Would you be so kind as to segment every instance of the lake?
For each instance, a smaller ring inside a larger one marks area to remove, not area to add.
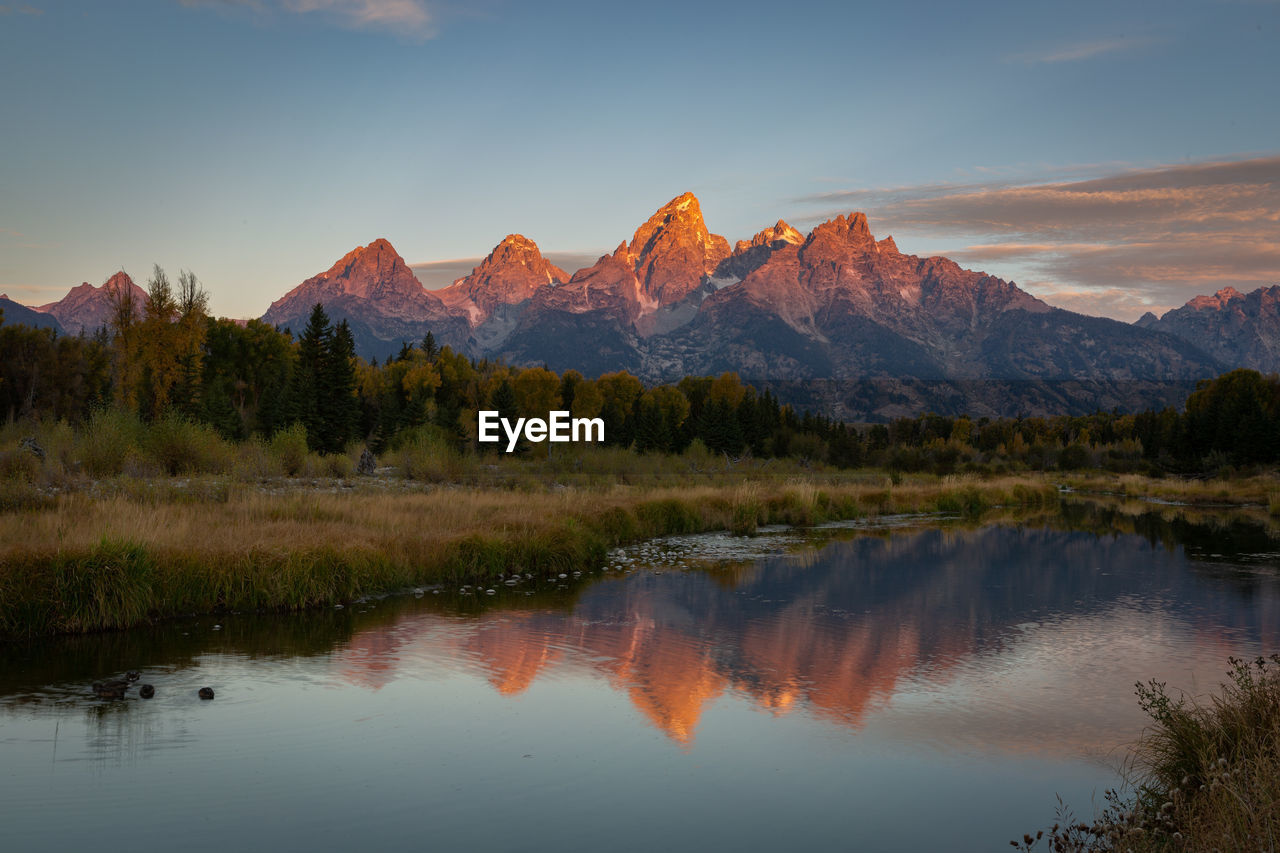
[[[145,629],[0,647],[0,815],[5,850],[319,848],[612,851],[734,849],[995,850],[1054,821],[1058,794],[1082,817],[1091,814],[1144,723],[1133,685],[1152,678],[1200,695],[1224,680],[1228,659],[1276,652],[1280,633],[1280,546],[1260,522],[1183,518],[1166,510],[1132,513],[1082,503],[1055,515],[980,524],[903,517],[809,532],[772,531],[749,540],[716,534],[665,539],[613,553],[608,569],[588,577],[508,578],[487,590],[428,590],[304,614],[196,616]],[[133,669],[157,689],[155,699],[99,700],[89,685]],[[196,697],[204,685],[217,693],[211,702]]]

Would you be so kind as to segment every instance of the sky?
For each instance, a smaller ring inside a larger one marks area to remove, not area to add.
[[[564,267],[611,250],[662,204],[688,189],[699,197],[709,228],[735,242],[783,218],[804,231],[837,213],[864,210],[877,237],[892,234],[904,253],[941,254],[1016,283],[1054,305],[1125,320],[1169,309],[1200,293],[1280,284],[1280,2],[1273,0],[1010,2],[572,2],[512,0],[0,0],[0,292],[32,306],[54,301],[83,280],[97,285],[121,268],[144,286],[154,265],[196,273],[220,316],[257,317],[277,298],[357,246],[385,236],[432,287],[464,273],[509,233],[524,233]]]

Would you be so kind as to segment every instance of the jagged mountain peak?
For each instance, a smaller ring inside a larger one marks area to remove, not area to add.
[[[708,234],[698,200],[691,192],[685,192],[663,205],[637,229],[629,246],[629,250],[640,259],[653,250],[662,237],[675,232],[687,230],[696,234],[701,234],[704,240]]]
[[[308,279],[274,302],[262,318],[271,323],[291,322],[308,313],[313,305],[320,303],[331,309],[338,304],[366,303],[374,313],[395,317],[406,317],[441,307],[439,297],[426,291],[395,248],[384,238],[379,238],[347,253],[326,271]]]
[[[866,215],[862,212],[853,212],[847,216],[842,214],[815,227],[806,240],[806,245],[821,241],[832,240],[842,242],[861,250],[869,250],[875,248],[876,242],[870,230]]]
[[[115,293],[124,289],[137,286],[130,276],[122,270],[111,275],[100,288],[109,293]],[[86,282],[83,286],[89,286]]]
[[[789,244],[798,245],[804,243],[805,237],[799,231],[780,218],[774,226],[762,230],[756,234],[749,240],[740,240],[735,245],[734,253],[741,253],[755,247],[765,246],[776,247],[775,244]]]
[[[368,298],[377,298],[394,294],[401,297],[415,297],[424,293],[424,289],[392,244],[384,238],[378,238],[364,246],[360,246],[345,255],[327,271],[303,284],[314,283],[340,294]]]
[[[408,270],[404,260],[388,240],[379,237],[365,246],[360,246],[345,255],[328,271],[322,274],[321,278],[345,280],[358,288],[365,279],[380,279],[396,276],[401,269]],[[347,292],[356,292],[348,288]]]
[[[1229,285],[1210,295],[1199,295],[1177,308],[1171,309],[1158,319],[1149,314],[1142,317],[1135,325],[1169,333],[1201,348],[1225,365],[1241,366],[1268,372],[1280,370],[1280,286],[1260,287],[1246,294]]]
[[[333,269],[297,287],[287,313],[274,306],[266,319],[300,325],[315,302],[324,302],[332,315],[351,318],[366,353],[381,355],[432,330],[437,340],[472,355],[595,373],[627,368],[655,382],[681,375],[735,370],[744,375],[786,379],[906,376],[921,378],[1195,378],[1209,373],[1217,363],[1203,353],[1168,336],[1050,308],[1009,282],[965,269],[944,258],[901,254],[891,236],[877,241],[863,212],[846,213],[819,225],[806,236],[781,219],[730,253],[727,241],[708,232],[697,197],[685,192],[663,205],[625,242],[570,278],[543,257],[535,242],[520,234],[509,234],[467,275],[441,291],[425,291],[413,280],[416,296],[399,295],[401,259],[384,239],[347,254]],[[391,283],[374,286],[356,273],[392,269]],[[1248,302],[1232,301],[1228,313],[1259,300],[1251,294]]]
[[[540,288],[569,281],[569,276],[565,271],[546,260],[535,242],[520,234],[509,234],[466,276],[438,293],[444,303],[453,309],[464,311],[470,324],[475,326],[487,319],[501,306],[518,304],[530,298]]]
[[[79,303],[93,298],[97,295],[104,297],[117,293],[126,288],[135,288],[139,297],[145,298],[145,292],[135,284],[130,276],[122,270],[109,276],[102,284],[96,287],[88,282],[72,287],[64,298],[38,307],[34,310],[47,311],[59,305]]]
[[[1195,310],[1217,310],[1222,308],[1232,301],[1245,298],[1243,293],[1228,285],[1211,295],[1199,295],[1189,301],[1186,306]]]
[[[112,303],[118,293],[128,291],[132,293],[136,313],[140,315],[146,300],[146,292],[135,284],[129,275],[121,270],[108,277],[102,285],[96,287],[86,282],[74,287],[60,300],[36,307],[35,310],[53,315],[65,330],[73,334],[83,331],[91,332],[109,323],[113,313]]]
[[[534,241],[520,234],[509,234],[473,269],[472,276],[483,274],[493,274],[507,267],[521,267],[532,270],[543,278],[545,283],[565,281],[569,278],[563,270],[547,261]]]
[[[710,233],[705,224],[698,199],[690,192],[685,192],[664,205],[636,230],[628,250],[634,258],[635,272],[644,298],[655,305],[667,305],[681,300],[700,285],[704,277],[712,273],[720,262],[730,254],[728,243],[724,237]]]
[[[458,312],[450,312],[436,292],[427,291],[388,240],[380,238],[347,253],[327,270],[306,280],[272,303],[261,319],[269,324],[302,330],[315,304],[322,304],[333,322],[348,320],[357,343],[357,351],[366,357],[384,357],[399,350],[402,343],[418,341],[430,330],[442,341],[458,342],[466,339],[467,322]]]

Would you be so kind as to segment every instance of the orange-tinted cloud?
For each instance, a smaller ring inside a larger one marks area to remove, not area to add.
[[[804,200],[829,208],[812,218],[819,220],[852,206],[867,210],[877,233],[896,233],[903,248],[910,251],[910,234],[924,241],[961,238],[963,246],[939,251],[1008,279],[1015,270],[1030,273],[1035,292],[1053,303],[1052,293],[1062,293],[1080,307],[1095,302],[1101,310],[1087,311],[1133,319],[1146,310],[1162,310],[1182,304],[1194,295],[1230,285],[1245,291],[1280,282],[1280,155],[1121,171],[1100,178],[1039,184],[992,183],[924,186],[821,194]]]
[[[425,0],[178,0],[183,5],[189,7],[216,7],[246,9],[262,16],[287,15],[313,16],[337,26],[352,29],[379,30],[414,39],[431,38],[435,33],[435,19]]]
[[[1041,63],[1048,64],[1081,61],[1108,54],[1126,52],[1145,47],[1158,43],[1157,39],[1146,37],[1128,37],[1122,35],[1115,37],[1098,39],[1060,44],[1036,50],[1018,53],[1008,57],[1008,61],[1034,64]]]
[[[447,287],[455,281],[470,274],[484,259],[483,257],[471,257],[431,262],[410,264],[410,268],[427,289],[431,290]],[[593,252],[543,252],[544,257],[553,264],[563,269],[570,274],[594,264],[602,254],[608,254],[604,250]]]

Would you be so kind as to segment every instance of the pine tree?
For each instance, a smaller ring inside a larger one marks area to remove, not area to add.
[[[323,423],[324,451],[334,453],[341,452],[349,441],[355,437],[360,422],[360,406],[356,391],[356,359],[354,339],[347,321],[343,320],[333,331],[323,365],[323,378],[317,398],[322,405],[321,418]]]
[[[635,424],[635,450],[641,453],[665,450],[669,440],[665,433],[662,413],[656,403],[650,400],[643,399],[637,402],[637,408],[634,420]]]
[[[707,447],[717,454],[721,453],[736,457],[742,453],[744,441],[741,425],[738,419],[736,408],[721,400],[714,400],[707,403],[704,408],[698,432]]]
[[[312,449],[322,449],[324,438],[324,427],[321,404],[324,366],[331,345],[332,327],[322,305],[318,303],[313,307],[305,330],[299,341],[298,358],[291,385],[289,420],[301,422],[307,431],[308,443]]]
[[[497,410],[500,418],[505,419],[514,424],[520,416],[517,398],[513,387],[510,381],[504,378],[491,395],[490,404],[493,409]],[[516,452],[522,452],[527,449],[522,438],[516,447]],[[505,449],[505,437],[502,437],[498,445]]]

